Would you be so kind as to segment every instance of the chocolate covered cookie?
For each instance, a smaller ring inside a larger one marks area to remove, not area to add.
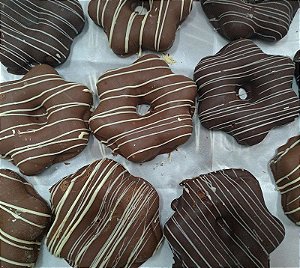
[[[135,62],[130,66],[113,70],[107,72],[99,78],[97,85],[100,103],[93,114],[90,120],[90,127],[94,135],[106,145],[112,149],[113,153],[117,153],[134,162],[141,162],[148,161],[160,154],[171,152],[180,145],[186,142],[191,135],[193,127],[192,119],[196,94],[196,84],[190,79],[181,75],[174,74],[164,60],[155,55],[150,54],[142,57]],[[144,113],[139,113],[139,107],[148,107]]]
[[[271,168],[277,187],[281,194],[281,202],[283,209],[288,218],[298,225],[300,225],[300,136],[296,136],[291,138],[290,138],[286,144],[278,148],[276,156],[273,158],[270,164]]]
[[[295,75],[296,81],[298,85],[299,90],[300,88],[300,50],[298,50],[294,57],[295,69]]]
[[[164,228],[164,232],[173,252],[175,262],[172,267],[262,267],[269,267],[269,255],[282,241],[285,233],[284,228],[278,219],[271,215],[265,205],[258,181],[247,171],[239,169],[227,169],[201,175],[195,178],[182,181],[183,193],[179,199],[173,201],[172,207],[175,211],[174,215],[168,220]]]
[[[299,7],[298,1],[276,0],[277,1],[267,0],[201,0],[203,10],[207,16],[210,22],[217,31],[224,37],[230,40],[234,40],[242,38],[259,38],[270,41],[274,41],[282,39],[287,33],[294,16]]]
[[[0,14],[1,18],[0,23],[0,62],[7,67],[8,72],[15,74],[24,74],[28,71],[35,65],[44,63],[55,67],[65,62],[70,52],[70,48],[74,38],[80,33],[84,25],[84,16],[82,8],[77,0],[69,0],[65,1],[53,0],[1,0],[1,5]]]
[[[196,67],[194,73],[194,79],[198,87],[199,101],[199,115],[201,123],[204,127],[213,130],[221,130],[231,135],[236,139],[238,143],[245,145],[255,145],[262,141],[271,129],[291,122],[300,115],[300,104],[295,92],[291,89],[294,72],[294,65],[291,59],[287,57],[274,55],[267,55],[255,44],[251,40],[241,39],[232,42],[223,47],[216,55],[203,58]]]
[[[192,8],[193,0],[151,0],[147,1],[137,0],[109,0],[91,0],[89,6],[88,12],[93,21],[98,25],[103,28],[108,38],[109,45],[116,54],[123,55],[130,55],[139,52],[143,49],[155,51],[165,51],[171,47],[175,39],[176,32],[179,26],[186,18],[189,14]]]
[[[159,196],[153,187],[143,179],[133,176],[119,164],[110,159],[102,159],[82,168],[74,174],[64,178],[50,189],[52,208],[55,217],[54,222],[46,238],[46,243],[49,250],[54,255],[65,259],[74,267],[138,267],[144,262],[151,257],[160,244],[162,236],[159,218]]]
[[[4,169],[0,169],[0,254],[0,268],[7,268],[33,267],[38,257],[41,241],[46,232],[49,227],[51,218],[51,211],[46,202],[38,194],[30,184],[16,173],[10,170]]]
[[[54,69],[48,65],[40,65],[35,67],[25,75],[22,79],[3,83],[0,84],[0,154],[5,158],[11,161],[19,168],[21,172],[27,175],[32,175],[37,174],[53,164],[73,157],[81,152],[85,147],[88,141],[89,134],[88,121],[90,114],[90,106],[92,102],[92,96],[89,90],[84,86],[74,83],[64,81]]]

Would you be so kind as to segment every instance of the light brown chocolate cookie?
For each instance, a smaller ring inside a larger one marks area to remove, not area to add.
[[[46,202],[38,194],[28,182],[16,173],[10,170],[4,169],[0,169],[0,254],[0,268],[7,268],[33,267],[38,257],[41,241],[50,225],[51,217],[51,211]]]
[[[81,152],[85,147],[88,141],[89,136],[88,121],[90,114],[90,106],[92,102],[92,96],[89,90],[84,86],[74,83],[64,81],[54,69],[48,65],[40,65],[35,67],[31,70],[21,79],[0,84],[0,154],[4,157],[10,160],[19,168],[21,172],[27,175],[34,175],[39,173],[56,162],[60,162],[75,156]]]
[[[119,164],[112,160],[102,159],[82,168],[74,174],[64,178],[51,188],[51,197],[52,209],[55,216],[54,222],[47,236],[46,243],[49,250],[54,255],[65,259],[74,267],[138,267],[155,253],[162,239],[162,233],[159,218],[159,197],[152,185],[143,179],[133,176]]]

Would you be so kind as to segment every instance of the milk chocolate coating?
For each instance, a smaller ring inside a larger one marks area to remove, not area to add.
[[[154,254],[162,239],[162,232],[159,219],[159,197],[153,186],[143,179],[133,176],[119,164],[109,159],[102,159],[82,168],[74,174],[64,178],[50,189],[52,208],[55,218],[54,222],[46,238],[46,243],[49,250],[53,255],[66,259],[73,267],[138,267]]]
[[[44,235],[45,235],[50,224],[51,216],[51,211],[46,202],[38,194],[30,184],[16,173],[7,169],[0,169],[0,250],[0,268],[7,268],[33,267],[38,257],[41,241]]]
[[[55,67],[65,62],[70,52],[70,48],[74,38],[80,33],[84,25],[84,17],[82,9],[78,1],[74,0],[63,1],[53,0],[1,0],[1,5],[0,14],[1,18],[0,23],[0,62],[7,67],[7,71],[14,74],[25,74],[35,65],[43,63],[48,64]]]
[[[73,157],[81,152],[88,142],[89,133],[87,121],[90,115],[90,107],[92,100],[91,94],[87,88],[78,84],[64,81],[54,69],[48,65],[39,65],[30,70],[22,79],[3,83],[0,84],[0,154],[4,157],[11,161],[19,168],[21,172],[27,175],[34,175],[39,173],[53,164]]]
[[[231,135],[236,139],[238,143],[245,145],[255,145],[262,141],[271,129],[291,122],[300,114],[300,104],[295,92],[291,89],[294,72],[294,65],[291,59],[287,57],[266,54],[250,40],[245,39],[241,39],[232,42],[221,49],[216,55],[207,57],[202,59],[195,68],[194,79],[198,87],[198,92],[200,97],[199,112],[200,121],[204,127],[214,130],[221,130]],[[239,95],[240,88],[244,89],[247,94],[246,99],[242,99]]]
[[[175,212],[165,225],[164,232],[173,252],[175,262],[172,267],[243,267],[247,268],[254,267],[269,267],[269,254],[280,244],[284,237],[285,231],[283,226],[278,219],[271,215],[265,205],[259,184],[255,177],[247,171],[239,169],[226,169],[199,176],[182,182],[183,193],[179,199],[173,201],[172,206]]]
[[[286,144],[278,148],[276,156],[271,161],[270,165],[275,181],[277,185],[277,189],[281,192],[281,203],[284,211],[288,218],[292,221],[298,225],[300,225],[300,136],[297,136],[290,138]]]
[[[300,50],[298,50],[294,57],[295,69],[295,75],[296,81],[298,85],[298,86],[300,90]]]
[[[207,16],[210,22],[213,26],[221,35],[229,40],[234,40],[242,38],[258,38],[270,41],[276,41],[282,39],[287,33],[294,16],[299,7],[298,1],[277,1],[268,0],[264,1],[246,0],[201,0],[203,10]]]
[[[108,38],[109,45],[116,54],[123,55],[130,55],[141,51],[141,49],[155,51],[165,51],[171,47],[175,39],[176,32],[179,26],[186,18],[189,14],[192,8],[193,0],[151,0],[147,1],[131,0],[120,1],[118,0],[91,0],[88,9],[89,15],[96,24],[103,28]],[[135,8],[139,6],[144,6],[148,11],[144,14],[139,14],[139,12],[135,12]]]
[[[188,140],[192,133],[192,117],[194,110],[194,105],[196,94],[196,84],[190,79],[181,75],[174,74],[164,60],[155,55],[150,54],[142,57],[128,67],[121,68],[107,72],[99,78],[97,85],[100,103],[93,114],[90,120],[90,127],[94,135],[105,144],[113,150],[113,153],[117,153],[134,162],[142,162],[150,160],[160,154],[169,153]],[[150,111],[142,116],[137,113],[137,107],[141,104],[150,104]]]

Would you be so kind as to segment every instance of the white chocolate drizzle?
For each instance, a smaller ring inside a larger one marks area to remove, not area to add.
[[[261,141],[272,128],[289,123],[299,116],[300,110],[300,104],[298,99],[291,87],[294,67],[292,62],[288,57],[269,55],[263,53],[251,40],[241,39],[232,42],[227,45],[215,55],[207,57],[201,60],[195,69],[194,78],[198,86],[200,99],[199,108],[199,115],[202,125],[210,129],[221,130],[233,136],[239,143],[244,144],[252,145]],[[240,88],[244,88],[248,95],[246,99],[239,98],[238,91]]]
[[[171,144],[174,149],[178,146],[178,141],[185,140],[191,135],[192,129],[192,117],[194,106],[196,89],[194,82],[184,76],[180,76],[171,72],[167,64],[162,59],[153,55],[149,55],[139,59],[137,62],[128,67],[107,72],[99,78],[97,86],[99,94],[100,101],[99,105],[90,119],[90,125],[93,132],[102,142],[113,150],[113,152],[118,153],[133,161],[138,157],[137,163],[146,160],[147,155],[154,156]],[[142,116],[137,113],[137,109],[138,103],[148,102],[150,106],[150,110],[147,114]],[[126,77],[131,77],[131,80],[125,83],[121,81]]]
[[[39,172],[52,163],[60,156],[73,152],[77,154],[84,148],[88,141],[89,131],[87,128],[87,122],[90,106],[92,99],[91,92],[83,86],[75,83],[66,82],[56,73],[52,67],[45,65],[41,65],[36,67],[20,80],[7,84],[0,84],[0,93],[7,97],[0,104],[0,115],[2,127],[0,131],[0,154],[12,161],[16,165],[24,172],[28,174]],[[47,161],[35,170],[32,164],[34,160],[40,159],[44,162],[43,158]],[[36,74],[31,74],[31,72],[36,72]],[[84,117],[85,113],[87,118]]]
[[[136,12],[132,6],[133,2],[126,0],[92,0],[89,7],[89,12],[95,23],[104,28],[104,29],[108,36],[109,46],[118,54],[132,54],[138,52],[141,56],[142,49],[146,48],[157,51],[166,50],[171,46],[175,38],[175,32],[180,23],[183,22],[190,12],[192,8],[192,0],[149,0],[147,12],[143,15]],[[161,47],[163,37],[170,35],[174,35],[174,37],[168,41],[164,40],[165,44]],[[120,36],[124,36],[123,47],[119,49],[121,40]],[[174,24],[173,27],[164,27],[171,24]],[[151,39],[152,43],[144,39]],[[114,41],[116,37],[118,41]],[[126,27],[123,26],[125,22]],[[139,34],[132,34],[137,32]]]
[[[45,5],[35,2],[27,0],[16,0],[12,1],[5,1],[0,11],[1,20],[0,35],[1,33],[0,57],[10,62],[8,67],[15,69],[19,69],[18,73],[25,73],[30,69],[32,64],[46,63],[56,65],[60,64],[65,61],[68,55],[73,38],[78,34],[84,24],[84,16],[79,2],[72,0],[59,1],[55,0],[51,1],[45,1]],[[19,43],[26,49],[21,49],[14,43]],[[42,61],[42,57],[49,58],[47,62]],[[62,9],[65,14],[65,18],[61,16]],[[6,40],[14,40],[9,42]]]
[[[75,266],[81,266],[82,261],[88,262],[90,267],[117,267],[120,259],[127,258],[127,263],[123,263],[124,267],[130,267],[137,262],[142,250],[148,251],[148,247],[152,248],[153,253],[161,242],[159,221],[158,200],[158,195],[152,186],[139,178],[133,177],[119,164],[111,160],[103,159],[85,167],[82,171],[65,178],[54,186],[51,190],[51,202],[56,204],[53,208],[56,217],[46,239],[46,243],[50,252],[56,256],[65,258]],[[149,244],[155,234],[159,236],[155,237],[157,244],[153,245]],[[82,222],[87,222],[87,218],[89,223],[83,227]],[[132,239],[137,242],[130,245]],[[69,241],[75,241],[72,245]],[[132,249],[128,253],[128,248]]]
[[[268,211],[263,201],[262,193],[257,190],[258,183],[252,175],[246,171],[233,169],[213,172],[183,182],[184,188],[183,195],[178,199],[174,214],[167,222],[165,226],[165,233],[178,264],[182,264],[182,267],[256,267],[264,268],[268,262],[269,253],[279,245],[284,236],[284,227]]]

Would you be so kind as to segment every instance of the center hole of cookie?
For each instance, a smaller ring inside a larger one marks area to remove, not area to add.
[[[150,9],[149,3],[148,1],[144,1],[141,0],[137,1],[132,4],[132,8],[133,12],[137,13],[139,15],[146,15]]]
[[[151,105],[147,103],[144,103],[137,105],[137,110],[136,110],[138,115],[143,116],[144,116],[148,113],[149,113],[151,109]]]
[[[238,93],[238,97],[242,100],[246,100],[248,96],[248,95],[245,89],[243,88],[239,88]]]

